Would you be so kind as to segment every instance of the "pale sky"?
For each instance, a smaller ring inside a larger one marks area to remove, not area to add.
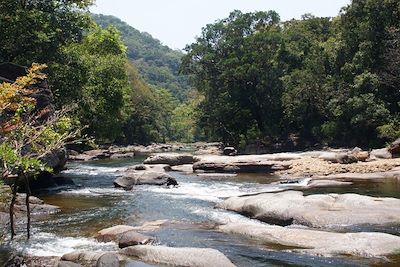
[[[316,16],[330,17],[338,15],[340,8],[349,4],[351,0],[96,0],[96,6],[91,8],[91,12],[100,14],[111,15],[118,17],[140,31],[147,32],[164,44],[174,49],[183,49],[186,45],[195,41],[195,37],[201,35],[201,28],[208,24],[227,17],[231,11],[236,10],[246,12],[275,10],[280,15],[281,20],[285,21],[293,18],[297,18],[306,13],[310,13]]]

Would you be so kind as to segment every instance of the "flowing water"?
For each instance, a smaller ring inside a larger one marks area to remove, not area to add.
[[[151,186],[137,186],[131,191],[124,191],[113,187],[113,183],[118,171],[142,162],[142,157],[128,160],[109,160],[84,163],[70,163],[64,175],[72,178],[77,186],[66,187],[45,193],[41,197],[46,203],[56,205],[62,209],[60,213],[49,215],[33,223],[33,239],[26,243],[23,231],[16,240],[0,246],[0,265],[11,251],[38,256],[59,256],[77,249],[108,251],[118,249],[115,243],[97,243],[93,237],[96,232],[104,228],[120,224],[139,226],[148,221],[167,220],[166,224],[159,229],[148,234],[156,237],[158,244],[176,247],[205,247],[217,249],[226,255],[238,266],[355,266],[382,265],[373,260],[346,258],[333,258],[309,256],[304,254],[286,252],[281,248],[259,243],[216,231],[214,225],[241,221],[256,224],[260,223],[237,214],[225,211],[214,209],[215,204],[228,197],[260,192],[274,192],[282,190],[283,186],[275,183],[279,178],[275,176],[261,175],[217,175],[205,176],[175,172],[171,173],[179,183],[179,187],[170,188]],[[385,182],[366,182],[344,187],[307,190],[306,194],[316,193],[345,192],[352,192],[378,196],[400,197],[400,185],[397,179],[389,179]],[[399,235],[399,229],[395,227],[381,230]],[[126,266],[132,266],[135,264],[127,262]]]

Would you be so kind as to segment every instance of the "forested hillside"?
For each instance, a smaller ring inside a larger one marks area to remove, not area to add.
[[[151,85],[166,89],[171,92],[174,96],[180,100],[184,100],[189,89],[188,79],[184,76],[178,74],[183,53],[177,50],[173,50],[167,46],[163,45],[160,41],[152,37],[149,33],[141,32],[124,22],[118,18],[111,16],[92,14],[93,19],[102,27],[105,28],[112,25],[120,31],[122,38],[127,47],[127,57],[134,62],[145,81]]]

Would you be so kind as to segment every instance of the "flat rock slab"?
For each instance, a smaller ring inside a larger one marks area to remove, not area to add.
[[[96,236],[96,239],[101,242],[108,242],[112,241],[117,242],[120,248],[124,248],[130,246],[139,245],[143,245],[151,243],[154,241],[154,237],[147,236],[136,232],[136,228],[131,226],[125,225],[119,225],[104,229],[98,232]]]
[[[349,255],[361,257],[376,257],[393,254],[397,254],[400,250],[400,237],[383,233],[371,233],[367,232],[355,233],[342,233],[326,232],[314,230],[290,228],[278,226],[255,224],[239,224],[234,223],[220,226],[217,228],[225,233],[236,234],[265,243],[288,247],[288,250],[324,256],[332,256]]]
[[[245,197],[232,197],[218,204],[217,207],[236,212],[268,223],[286,226],[286,225],[297,224],[313,227],[338,227],[367,224],[374,224],[378,225],[391,224],[400,224],[400,200],[393,198],[380,198],[365,196],[354,194],[330,194],[322,195],[318,194],[314,195],[304,196],[302,192],[296,191],[288,191],[277,193],[268,193]]]
[[[226,256],[217,250],[208,248],[182,248],[159,246],[143,246],[139,245],[139,246],[128,247],[122,250],[122,254],[129,256],[135,257],[143,261],[156,264],[163,264],[169,266],[179,266],[202,267],[214,266],[215,267],[228,267],[235,266]]]
[[[167,164],[171,166],[181,165],[188,164],[192,164],[197,161],[198,161],[198,159],[192,155],[178,154],[159,154],[157,155],[151,156],[147,158],[144,162],[144,164]]]
[[[114,187],[121,187],[127,190],[131,190],[135,185],[177,185],[177,181],[171,176],[167,174],[162,172],[146,171],[139,171],[135,172],[126,173],[125,176],[120,177],[114,180]]]
[[[312,178],[317,179],[332,179],[353,180],[376,180],[390,178],[400,178],[400,169],[394,168],[393,170],[385,172],[360,173],[350,173],[352,172],[334,174],[330,175],[322,176],[315,176]]]

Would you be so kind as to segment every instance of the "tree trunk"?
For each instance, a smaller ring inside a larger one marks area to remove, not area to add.
[[[29,197],[31,196],[31,192],[30,188],[29,181],[28,177],[25,175],[24,174],[24,178],[26,190],[26,197],[25,202],[27,210],[27,239],[30,239],[30,233],[31,219],[30,208]]]
[[[16,234],[15,232],[14,225],[14,206],[15,204],[18,187],[18,180],[19,179],[15,178],[15,181],[12,188],[12,200],[11,200],[9,213],[10,217],[11,237],[12,240]]]

